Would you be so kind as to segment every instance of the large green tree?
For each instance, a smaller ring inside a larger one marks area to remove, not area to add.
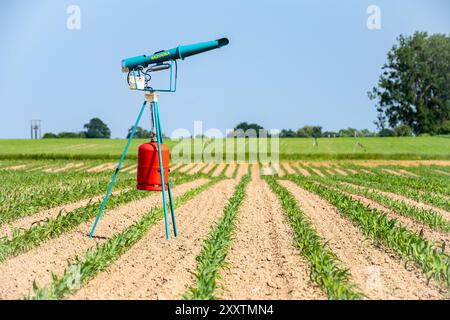
[[[305,126],[297,130],[297,136],[300,137],[314,137],[316,138],[321,136],[322,134],[322,128],[321,126],[305,125]]]
[[[86,130],[86,138],[110,138],[111,134],[111,132],[107,125],[100,119],[98,118],[92,118],[89,122],[83,126]]]
[[[409,126],[415,134],[428,133],[434,134],[445,133],[450,133],[450,35],[438,34],[429,36],[426,32],[417,32],[412,36],[400,36],[397,44],[392,47],[387,56],[387,62],[383,67],[383,72],[379,79],[378,85],[369,93],[369,97],[377,102],[378,119],[376,123],[381,130],[388,126],[392,128],[403,124]]]
[[[253,123],[241,122],[234,129],[234,136],[241,136],[246,135],[251,136],[255,136],[259,137],[260,133],[262,133],[266,130],[263,127],[257,124]],[[239,131],[243,130],[242,131],[242,132]]]

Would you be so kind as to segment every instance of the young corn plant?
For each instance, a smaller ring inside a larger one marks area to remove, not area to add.
[[[283,210],[286,214],[294,234],[294,242],[300,252],[307,260],[311,269],[310,274],[310,279],[325,291],[329,299],[349,300],[360,299],[363,297],[360,290],[352,281],[348,271],[334,253],[330,251],[325,242],[318,234],[307,217],[303,214],[294,197],[287,189],[283,187],[272,177],[265,177],[266,181],[279,198]],[[293,174],[288,177],[295,177]]]
[[[196,259],[197,263],[196,278],[196,284],[187,291],[183,296],[184,299],[197,300],[201,299],[206,300],[210,300],[217,299],[215,293],[217,286],[217,281],[220,275],[220,271],[224,265],[225,261],[236,225],[236,218],[245,197],[245,193],[246,187],[250,180],[250,175],[242,177],[224,210],[223,216],[212,229],[208,237],[204,242],[202,251]]]

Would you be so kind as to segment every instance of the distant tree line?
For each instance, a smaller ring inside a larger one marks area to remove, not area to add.
[[[401,124],[392,129],[384,128],[377,132],[370,131],[369,129],[363,129],[359,130],[351,127],[335,131],[323,131],[322,127],[317,125],[306,125],[295,131],[291,129],[282,129],[279,134],[279,138],[319,138],[324,137],[328,138],[349,137],[379,137],[402,136],[412,136],[414,131],[407,125]],[[235,127],[233,132],[227,135],[230,137],[258,137],[263,133],[269,135],[266,129],[265,129],[260,125],[253,123],[242,122]]]
[[[384,128],[377,132],[370,131],[369,129],[363,129],[359,130],[355,128],[350,127],[336,131],[323,131],[321,126],[313,125],[306,125],[296,131],[289,129],[282,129],[279,136],[282,138],[290,138],[294,137],[307,138],[317,138],[324,137],[328,138],[347,137],[377,137],[408,136],[412,136],[413,133],[410,127],[406,125],[397,125],[394,129]]]
[[[99,118],[92,118],[88,123],[84,125],[85,131],[73,132],[61,132],[57,134],[53,133],[46,133],[43,135],[43,139],[58,138],[86,138],[109,139],[111,136],[111,132],[107,125]]]

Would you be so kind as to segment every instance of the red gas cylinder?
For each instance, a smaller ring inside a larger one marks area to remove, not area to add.
[[[140,145],[138,153],[137,178],[137,189],[142,190],[156,190],[154,191],[162,190],[158,151],[158,146],[156,142],[151,142]],[[162,159],[164,170],[164,178],[166,190],[167,190],[167,185],[169,169],[169,149],[165,144],[161,144]]]

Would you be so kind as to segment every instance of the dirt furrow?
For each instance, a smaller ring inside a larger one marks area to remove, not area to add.
[[[310,172],[302,167],[301,166],[300,164],[293,163],[293,165],[297,168],[301,175],[306,176],[311,176]]]
[[[121,169],[122,174],[124,172],[131,172],[133,170],[137,169],[137,164],[133,164],[126,167],[127,168]]]
[[[87,172],[100,172],[115,169],[117,165],[117,163],[105,163],[107,164],[102,164],[94,167],[87,170]]]
[[[290,174],[294,174],[296,173],[295,170],[294,170],[289,162],[283,162],[282,164],[289,175]]]
[[[193,175],[196,174],[202,170],[202,169],[207,165],[203,163],[199,163],[195,165],[188,173],[189,175]]]
[[[439,170],[432,170],[435,172],[442,175],[450,176],[450,173],[445,171]]]
[[[309,279],[309,272],[307,263],[294,246],[292,231],[276,196],[270,189],[266,183],[260,179],[257,165],[252,165],[252,179],[247,188],[247,194],[238,216],[236,235],[227,258],[228,269],[224,270],[222,284],[224,289],[223,294],[224,299],[320,299],[325,297],[321,290],[313,285]]]
[[[181,163],[175,163],[177,164],[172,164],[170,169],[172,173],[173,172],[174,172],[178,170],[183,164]]]
[[[409,205],[419,208],[432,211],[437,213],[441,215],[444,219],[450,220],[450,212],[440,208],[438,208],[428,204],[419,202],[401,195],[376,189],[368,188],[368,190],[372,192],[376,192],[388,197],[394,200],[401,201]],[[349,183],[343,183],[358,188],[364,188],[361,186]]]
[[[207,174],[217,165],[214,163],[209,163],[201,172],[201,173],[206,174]]]
[[[237,180],[239,181],[242,177],[248,173],[248,169],[249,165],[248,163],[243,163],[239,164],[239,167],[237,172],[236,179]]]
[[[450,235],[447,233],[438,231],[431,228],[421,223],[414,220],[401,215],[400,214],[373,201],[362,196],[346,193],[354,199],[363,203],[368,206],[379,210],[386,213],[390,219],[396,219],[400,225],[405,227],[410,230],[418,234],[422,232],[424,237],[436,243],[436,245],[441,246],[444,242],[447,253],[450,248]]]
[[[341,175],[344,176],[348,176],[347,172],[346,172],[343,170],[339,168],[335,168],[337,167],[333,168],[334,170],[335,171]]]
[[[38,212],[29,216],[24,217],[4,225],[0,225],[0,238],[5,237],[11,238],[14,229],[28,229],[37,224],[41,223],[45,223],[47,219],[56,218],[62,211],[62,214],[67,213],[74,210],[103,199],[104,194],[97,196],[80,200],[76,202],[65,204],[55,207]],[[131,190],[129,189],[125,189],[121,190],[111,192],[112,195],[120,195],[118,194]]]
[[[224,169],[226,165],[225,163],[221,163],[219,164],[218,164],[214,171],[213,170],[212,176],[215,177],[219,176],[222,172]]]
[[[192,169],[196,164],[194,163],[191,163],[187,164],[179,169],[177,170],[182,173],[186,173]]]
[[[279,177],[283,177],[285,176],[285,172],[281,169],[281,167],[279,163],[274,163],[272,166],[272,167],[276,174],[278,174]]]
[[[201,251],[204,239],[209,234],[211,225],[221,217],[225,206],[234,189],[236,182],[232,180],[224,180],[179,208],[176,213],[179,232],[179,236],[168,241],[164,238],[162,221],[153,227],[148,234],[122,256],[107,270],[99,275],[74,295],[73,299],[176,299],[195,282],[194,273],[196,266],[195,258]]]
[[[72,259],[76,256],[82,256],[87,249],[93,248],[99,243],[103,243],[105,240],[122,231],[137,221],[153,207],[161,204],[161,193],[149,194],[149,197],[127,204],[105,213],[99,223],[95,232],[94,240],[90,239],[88,235],[94,221],[94,219],[82,224],[74,230],[64,234],[57,238],[49,240],[44,243],[40,246],[30,251],[16,257],[11,258],[0,265],[0,299],[16,299],[28,294],[32,287],[32,283],[34,279],[41,285],[47,285],[51,280],[51,272],[61,275],[67,265],[67,260]],[[181,195],[190,189],[202,185],[208,181],[205,179],[201,179],[181,185],[174,188],[173,193],[174,197]],[[164,233],[163,228],[158,228],[157,233],[161,235]]]
[[[225,176],[228,178],[231,178],[233,174],[235,169],[236,169],[237,165],[236,163],[230,163],[227,168],[225,172]]]
[[[328,244],[329,247],[349,269],[354,281],[370,299],[442,299],[444,291],[432,283],[428,285],[423,272],[414,266],[410,266],[405,270],[405,263],[395,254],[386,248],[381,248],[374,245],[372,241],[366,238],[357,226],[339,213],[337,209],[318,196],[301,188],[291,181],[280,181],[296,198],[302,210],[311,220],[315,228]]]
[[[52,168],[43,170],[44,172],[55,173],[62,172],[71,169],[76,169],[81,167],[85,164],[83,163],[69,163],[61,167]]]

